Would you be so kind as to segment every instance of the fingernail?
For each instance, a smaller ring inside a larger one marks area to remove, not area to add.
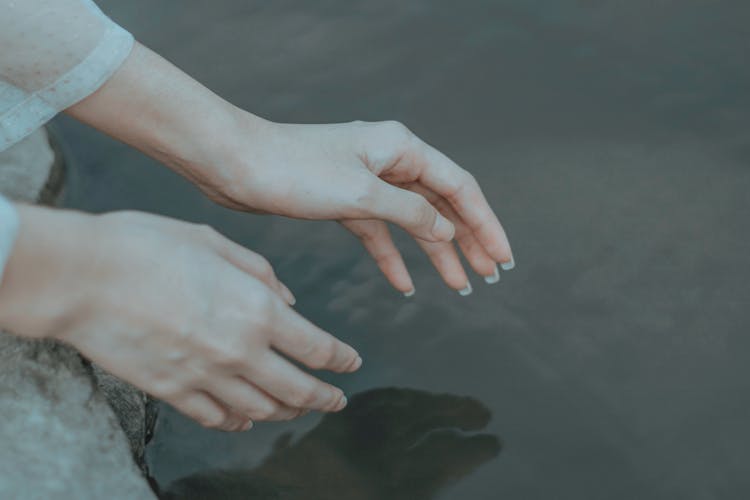
[[[493,275],[489,276],[485,276],[484,279],[487,284],[494,284],[500,281],[500,275],[499,270],[497,266],[495,266],[494,269]]]
[[[501,266],[504,271],[508,271],[513,269],[515,267],[515,263],[513,257],[511,257],[510,261],[502,263],[501,262]]]
[[[355,360],[346,368],[346,371],[350,373],[352,372],[356,372],[362,364],[362,358],[361,356],[357,356]]]
[[[437,239],[441,241],[448,241],[452,240],[455,232],[454,226],[449,220],[439,214],[436,218],[434,225],[432,229],[432,235]]]
[[[473,290],[472,286],[470,282],[467,282],[467,286],[463,289],[458,291],[458,293],[462,296],[467,296],[471,294]]]
[[[415,289],[411,289],[411,290],[404,293],[403,295],[407,298],[412,297],[415,293]]]
[[[254,421],[250,420],[242,427],[242,431],[246,431],[250,430],[253,426],[253,422]]]
[[[345,395],[343,395],[339,403],[336,408],[336,411],[339,411],[346,407],[348,401]]]
[[[292,306],[296,304],[296,299],[290,290],[283,284],[281,284],[282,290],[282,292],[288,304]]]

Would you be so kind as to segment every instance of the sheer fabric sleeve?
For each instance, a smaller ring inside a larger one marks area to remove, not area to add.
[[[19,141],[52,118],[56,114],[96,91],[120,66],[132,49],[133,37],[102,13],[91,0],[0,0],[0,152]]]
[[[6,263],[9,257],[17,235],[19,223],[18,216],[15,209],[6,198],[0,195],[0,283],[2,282],[2,278]]]

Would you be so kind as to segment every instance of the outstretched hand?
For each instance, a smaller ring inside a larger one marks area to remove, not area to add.
[[[21,231],[0,289],[0,327],[24,337],[57,339],[68,343],[109,372],[173,406],[204,425],[229,430],[247,429],[254,420],[281,420],[294,418],[307,410],[338,411],[347,404],[342,391],[307,374],[292,363],[288,357],[315,369],[349,372],[357,370],[362,362],[355,350],[304,319],[289,306],[295,300],[264,258],[230,241],[209,228],[140,213],[116,213],[98,216],[20,206]]]
[[[240,113],[237,145],[231,148],[228,170],[231,183],[198,183],[212,199],[232,208],[277,214],[297,218],[338,220],[360,239],[392,285],[405,294],[413,293],[414,285],[400,253],[394,245],[386,222],[395,223],[410,233],[429,257],[448,285],[464,294],[470,293],[471,287],[452,241],[454,237],[472,268],[490,284],[499,280],[497,262],[506,271],[514,266],[510,245],[500,222],[490,207],[474,177],[443,154],[420,139],[398,122],[360,122],[318,125],[302,125],[259,122],[255,116]]]
[[[454,237],[472,268],[490,284],[499,280],[498,262],[504,270],[514,267],[512,253],[506,235],[473,176],[397,122],[303,125],[271,123],[231,105],[142,45],[138,44],[118,72],[100,90],[68,109],[67,113],[149,154],[193,181],[212,199],[231,208],[277,214],[296,218],[337,220],[361,239],[391,283],[408,296],[415,288],[385,223],[396,223],[416,238],[448,285],[466,295],[472,290],[453,243]]]

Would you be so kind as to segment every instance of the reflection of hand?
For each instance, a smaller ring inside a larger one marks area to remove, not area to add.
[[[500,452],[500,443],[494,435],[467,435],[461,432],[481,429],[488,423],[491,413],[475,399],[404,389],[379,389],[355,395],[343,412],[325,415],[318,426],[293,443],[288,435],[282,438],[273,452],[259,467],[251,471],[220,471],[190,476],[170,485],[165,498],[221,498],[229,500],[237,498],[322,500],[327,499],[363,499],[425,500],[433,497],[444,486],[461,478],[483,463],[492,459]]]
[[[346,403],[341,391],[301,371],[275,351],[317,368],[351,372],[361,364],[355,351],[303,319],[285,302],[294,301],[290,293],[276,278],[269,264],[260,256],[224,238],[207,228],[140,213],[116,213],[96,217],[77,213],[20,206],[21,229],[0,290],[0,326],[27,337],[53,337],[73,345],[107,371],[164,400],[205,425],[238,431],[253,419],[287,419],[298,415],[303,409],[338,410]]]
[[[395,223],[410,232],[424,249],[450,287],[468,292],[468,280],[451,240],[454,236],[471,266],[491,283],[498,279],[496,263],[502,263],[505,270],[512,267],[512,253],[505,233],[473,177],[444,155],[395,122],[316,125],[273,124],[234,107],[138,43],[125,63],[100,90],[67,110],[70,114],[148,153],[192,180],[213,200],[236,209],[265,212],[299,218],[339,220],[362,241],[392,284],[401,292],[410,292],[414,286],[401,256],[393,244],[385,221]]]

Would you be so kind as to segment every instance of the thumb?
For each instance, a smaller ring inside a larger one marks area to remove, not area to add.
[[[398,225],[415,237],[429,242],[448,241],[453,239],[455,231],[454,225],[445,217],[430,203],[422,196],[411,191],[394,186],[379,179],[376,198],[373,208],[373,215]]]

